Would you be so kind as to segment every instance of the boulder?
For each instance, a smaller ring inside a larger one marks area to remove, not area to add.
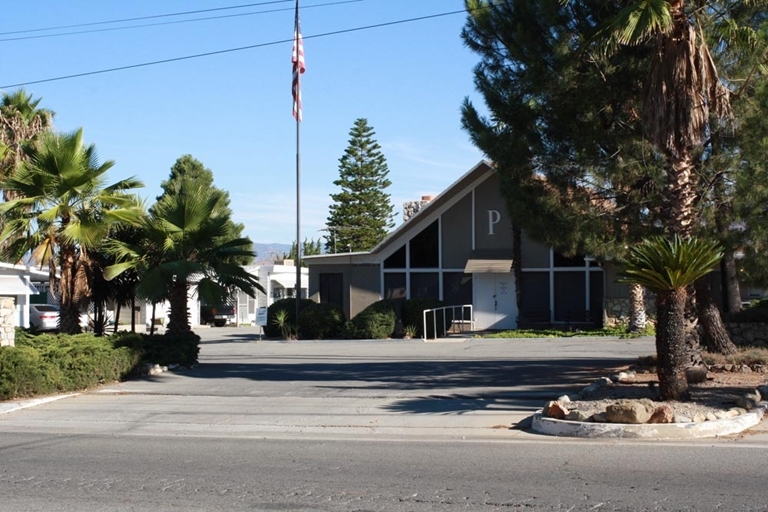
[[[546,417],[557,419],[564,419],[569,412],[567,408],[560,403],[556,401],[550,401],[545,404],[543,412]]]
[[[564,419],[571,421],[575,421],[584,422],[589,421],[591,415],[584,411],[577,410],[573,410],[568,412]]]
[[[652,413],[648,423],[674,423],[674,411],[672,407],[666,404],[658,407]]]
[[[653,403],[648,400],[626,400],[611,405],[606,408],[605,415],[607,422],[613,423],[636,424],[647,423],[654,411]]]
[[[700,365],[692,366],[685,369],[686,378],[689,384],[693,384],[705,382],[707,379],[707,367]]]

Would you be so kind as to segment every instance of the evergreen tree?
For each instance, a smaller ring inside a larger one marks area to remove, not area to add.
[[[329,234],[326,238],[326,252],[347,251],[357,252],[370,250],[385,237],[389,229],[394,227],[392,206],[389,195],[384,191],[392,184],[387,178],[389,171],[380,146],[373,138],[375,133],[364,117],[356,120],[350,132],[349,144],[340,160],[340,178],[333,183],[342,190],[330,196],[334,202],[330,207],[330,214],[327,220]]]
[[[302,266],[307,266],[303,259],[304,256],[322,255],[322,243],[321,239],[312,239],[310,240],[306,239],[302,243]],[[290,253],[283,253],[283,258],[293,260],[295,261],[297,257],[296,248],[296,242],[294,241],[291,246]]]
[[[231,221],[232,213],[230,202],[229,193],[214,186],[214,176],[212,171],[204,166],[202,162],[187,154],[177,159],[171,169],[169,178],[161,183],[163,193],[155,199],[159,202],[165,196],[175,194],[178,189],[178,183],[184,178],[188,178],[197,185],[210,190],[211,198],[217,203],[215,215],[227,217],[225,235],[217,242],[222,243],[227,241],[241,238],[245,225]],[[249,265],[254,258],[240,256],[236,261],[242,265]],[[248,250],[253,249],[249,246]]]

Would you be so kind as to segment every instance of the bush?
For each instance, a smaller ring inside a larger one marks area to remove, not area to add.
[[[436,299],[420,298],[413,298],[405,301],[402,307],[402,323],[404,327],[412,326],[416,328],[416,337],[423,337],[423,327],[424,323],[423,314],[424,310],[442,307],[444,303]],[[427,334],[430,338],[434,337],[434,329],[432,319],[432,314],[428,318]],[[443,313],[442,311],[437,314],[438,331],[444,334],[443,323]]]
[[[356,339],[383,339],[391,337],[395,329],[397,318],[397,314],[399,303],[390,299],[386,299],[371,304],[352,319],[353,320],[345,325],[345,337]]]
[[[278,311],[282,310],[286,311],[287,315],[286,322],[292,326],[296,326],[296,313],[295,298],[287,298],[276,301],[268,307],[267,320],[267,325],[263,326],[265,336],[269,338],[282,338],[282,333],[280,327],[274,322]],[[316,303],[309,299],[301,299],[299,310],[300,313],[307,306]]]
[[[338,338],[342,333],[344,328],[345,320],[343,313],[339,307],[333,304],[313,302],[302,309],[299,315],[298,329],[302,339],[329,339]]]
[[[0,347],[0,400],[4,400],[50,393],[55,389],[48,377],[51,373],[48,362],[44,360],[34,348],[16,345],[16,347]]]
[[[53,392],[79,391],[106,382],[120,380],[136,369],[139,363],[140,353],[129,348],[116,346],[113,339],[106,337],[97,337],[91,334],[69,335],[55,335],[46,334],[37,336],[21,336],[16,341],[16,347],[5,347],[0,353],[0,399],[6,399],[45,394]]]

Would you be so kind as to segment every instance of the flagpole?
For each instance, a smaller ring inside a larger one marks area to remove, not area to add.
[[[298,111],[296,116],[296,263],[296,282],[294,290],[295,296],[295,301],[296,327],[298,326],[298,322],[301,300],[301,249],[300,226],[300,168],[301,170],[300,147],[301,101],[299,96],[298,99]],[[300,34],[299,13],[299,0],[296,0],[295,21],[296,52],[295,56],[296,62],[296,66],[299,66],[300,53],[301,49],[299,43]],[[301,69],[296,73],[297,91],[300,96],[301,86]]]

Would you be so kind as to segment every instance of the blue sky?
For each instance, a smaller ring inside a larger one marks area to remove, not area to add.
[[[338,169],[355,118],[367,118],[388,161],[392,186],[388,189],[400,224],[403,201],[441,192],[482,158],[460,126],[460,104],[467,95],[479,106],[483,105],[472,84],[472,69],[478,58],[462,45],[460,34],[466,15],[458,14],[380,28],[315,38],[311,36],[342,30],[462,10],[463,0],[367,0],[323,7],[334,0],[302,0],[301,19],[307,66],[302,82],[304,121],[301,126],[301,238],[320,238],[325,224]],[[66,132],[82,127],[88,143],[96,144],[100,158],[117,162],[108,175],[111,182],[134,175],[146,183],[139,195],[153,201],[176,158],[188,152],[214,172],[214,184],[229,192],[235,220],[246,225],[245,234],[260,243],[289,243],[295,239],[295,123],[291,115],[291,42],[213,56],[25,86],[36,97],[43,97],[41,105],[56,112],[55,129]],[[10,39],[56,33],[43,31],[13,34],[9,32],[248,4],[259,0],[168,0],[164,1],[30,0],[6,6],[0,24],[3,61],[0,86],[8,85],[290,39],[293,31],[292,2],[176,17],[66,29],[57,32],[74,32],[281,9],[285,11],[186,23],[19,40]]]

